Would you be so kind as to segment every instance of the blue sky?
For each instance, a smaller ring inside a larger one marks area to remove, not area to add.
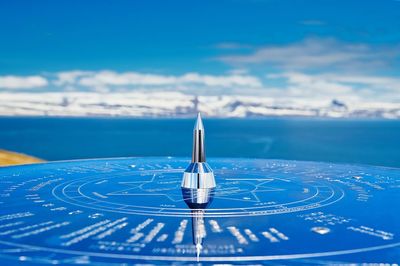
[[[394,99],[392,95],[399,94],[400,78],[400,1],[393,0],[373,1],[306,1],[259,0],[203,1],[20,1],[0,1],[0,90],[15,91],[19,89],[36,91],[47,90],[64,90],[68,82],[68,90],[85,90],[93,88],[104,92],[122,86],[133,89],[139,86],[167,86],[170,90],[183,85],[189,91],[209,91],[216,87],[228,93],[245,92],[245,87],[258,88],[259,92],[274,98],[275,90],[295,91],[292,96],[312,94],[316,91],[328,97],[359,97],[363,99],[384,94],[386,100]],[[60,73],[74,73],[67,82],[60,81]],[[91,81],[80,82],[80,78],[91,78]],[[155,82],[142,82],[154,78]],[[255,90],[246,90],[251,95]]]

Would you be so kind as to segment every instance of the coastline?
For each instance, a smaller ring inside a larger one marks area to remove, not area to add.
[[[44,162],[44,160],[31,156],[24,154],[0,149],[0,167],[6,166],[17,165],[26,164],[30,164]]]

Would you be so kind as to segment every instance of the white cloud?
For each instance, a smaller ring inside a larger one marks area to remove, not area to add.
[[[358,75],[348,75],[328,74],[323,75],[319,75],[324,78],[331,81],[336,82],[365,86],[378,88],[376,90],[383,89],[391,90],[394,92],[400,93],[400,78],[386,77],[382,76]]]
[[[262,85],[258,78],[248,75],[239,75],[235,74],[223,76],[203,75],[196,73],[190,73],[182,76],[178,78],[180,83],[194,83],[203,84],[207,86],[217,86],[224,87],[237,86],[258,87]]]
[[[286,97],[293,97],[321,99],[333,99],[335,98],[348,101],[365,102],[383,101],[388,102],[396,102],[400,101],[400,79],[398,78],[375,76],[359,75],[319,74],[311,75],[297,72],[283,72],[285,73],[267,75],[268,79],[283,78],[287,84],[283,85],[286,87],[285,94]]]
[[[41,87],[41,92],[95,92],[104,94],[117,93],[123,94],[137,92],[150,94],[161,91],[176,92],[192,95],[206,95],[219,97],[221,95],[264,97],[269,97],[283,102],[300,99],[304,102],[324,101],[329,102],[333,99],[338,99],[347,102],[362,102],[366,103],[381,102],[391,103],[400,101],[400,78],[384,76],[359,74],[339,74],[335,72],[312,74],[303,71],[289,71],[277,72],[261,78],[250,74],[247,70],[238,68],[224,75],[208,75],[197,73],[186,73],[182,75],[166,75],[136,72],[94,71],[86,71],[76,70],[57,73],[49,73],[44,76],[0,76],[0,90],[21,89],[31,89]]]
[[[77,79],[84,76],[93,74],[95,72],[90,71],[72,70],[74,71],[69,71],[61,72],[57,73],[57,79],[54,83],[59,86],[65,85],[69,85],[74,84],[77,82]]]
[[[26,89],[42,87],[49,85],[47,79],[41,76],[13,76],[10,75],[6,76],[0,76],[0,88],[3,89]]]
[[[355,68],[361,66],[364,68],[381,66],[389,64],[393,58],[400,55],[399,47],[374,47],[364,44],[353,44],[340,42],[332,38],[320,39],[322,38],[309,38],[300,42],[286,45],[273,46],[273,45],[261,47],[250,53],[244,54],[234,54],[217,57],[216,59],[225,63],[234,65],[255,64],[265,63],[282,67],[288,69],[305,69],[310,68],[340,66],[347,68],[351,67]]]
[[[67,84],[72,85],[77,85],[96,88],[103,88],[109,86],[170,86],[193,85],[197,85],[209,87],[258,87],[262,86],[261,81],[255,76],[239,74],[219,75],[204,75],[197,73],[188,73],[179,76],[173,75],[164,75],[144,73],[134,72],[124,72],[120,73],[112,71],[100,71],[96,72],[86,71],[72,71],[70,72],[62,72],[58,74],[58,78],[54,83],[57,85],[63,85]]]

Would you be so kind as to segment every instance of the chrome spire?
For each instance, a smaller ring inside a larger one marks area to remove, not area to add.
[[[192,159],[192,163],[205,162],[206,157],[205,159],[204,139],[204,128],[200,113],[198,113],[196,122],[194,127],[193,134],[193,146]]]
[[[205,148],[204,140],[205,132],[203,124],[200,113],[198,113],[196,122],[194,127],[193,134],[193,142],[192,161],[183,174],[183,178],[181,186],[183,188],[197,189],[212,188],[216,186],[214,175],[212,170],[210,166],[206,163]]]

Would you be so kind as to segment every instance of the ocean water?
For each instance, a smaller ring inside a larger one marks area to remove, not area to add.
[[[207,152],[207,157],[237,157],[303,160],[365,164],[400,167],[400,121],[382,120],[346,120],[291,118],[270,118],[266,119],[205,119]],[[6,149],[29,154],[48,160],[60,160],[86,158],[137,156],[191,156],[193,119],[144,119],[122,118],[16,118],[2,117],[0,121],[0,149]]]

